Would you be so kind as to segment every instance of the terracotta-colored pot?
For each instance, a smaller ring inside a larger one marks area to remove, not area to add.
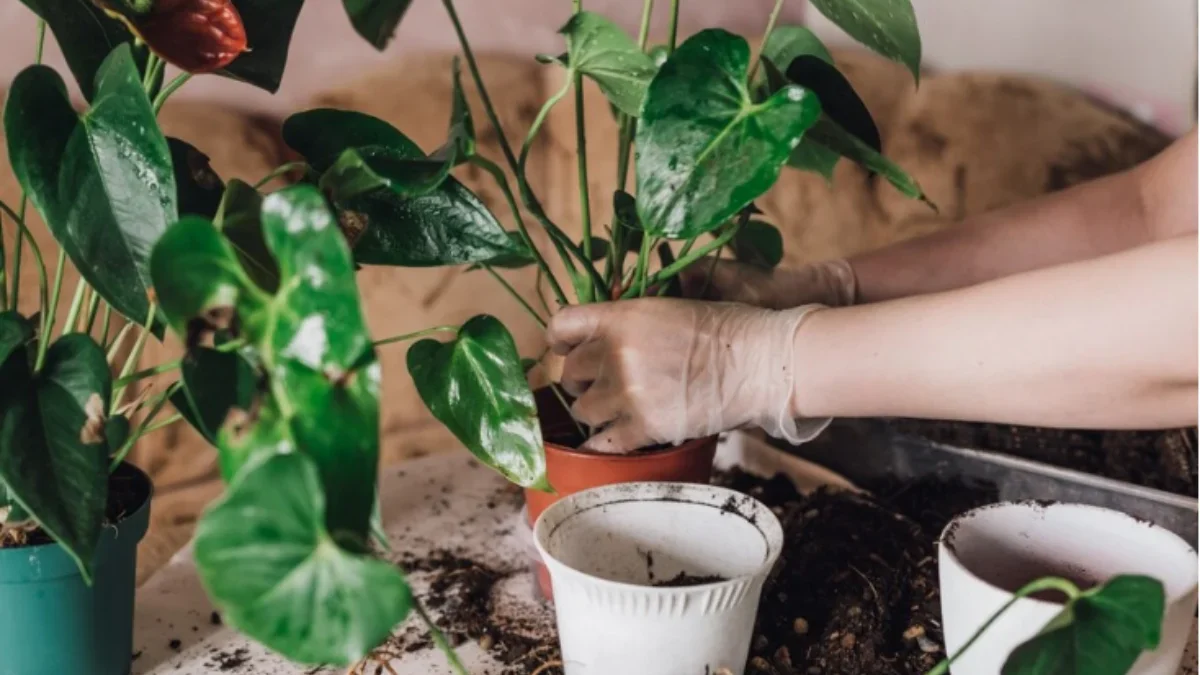
[[[528,520],[531,526],[544,510],[559,499],[586,489],[625,482],[660,481],[710,483],[718,438],[713,436],[689,441],[677,446],[660,450],[626,455],[601,454],[581,451],[550,442],[545,442],[547,477],[556,492],[550,493],[533,490],[525,490]],[[565,425],[573,424],[560,404],[547,389],[536,392],[544,435],[553,438]],[[544,599],[553,599],[548,571],[540,561],[535,563],[538,585]]]

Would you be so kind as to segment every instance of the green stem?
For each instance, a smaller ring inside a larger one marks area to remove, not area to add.
[[[9,216],[15,223],[18,229],[17,238],[18,244],[23,238],[27,238],[38,265],[41,309],[43,313],[48,303],[46,267],[39,247],[25,224],[23,217],[16,213],[4,202],[0,200],[0,210]],[[36,368],[40,367],[48,341],[47,336],[43,334],[39,340],[38,357],[36,361]],[[18,307],[16,300],[17,280],[14,276],[14,298],[11,305],[14,310]],[[14,259],[14,275],[19,275],[19,269]]]
[[[549,387],[562,406],[568,417],[570,418],[585,441],[591,436],[588,432],[571,413],[571,408],[558,384],[554,382],[550,382]]]
[[[154,99],[152,107],[154,114],[157,115],[167,100],[192,77],[191,73],[184,72],[172,79]]]
[[[635,278],[637,281],[637,292],[636,297],[643,297],[647,286],[647,282],[649,262],[649,256],[653,246],[652,238],[647,233],[643,233],[642,243],[638,258],[637,265],[635,269]]]
[[[128,322],[120,329],[109,346],[106,356],[107,361],[111,366],[121,345],[130,331],[138,326],[132,322]]]
[[[171,416],[146,428],[145,430],[141,432],[139,437],[148,435],[154,432],[171,425],[183,419],[183,415],[176,413]]]
[[[59,249],[54,279],[49,294],[48,304],[43,309],[41,334],[45,336],[51,336],[56,323],[56,317],[66,265],[66,257],[65,250],[60,247]]]
[[[68,311],[68,314],[59,335],[64,335],[71,332],[75,332],[79,313],[83,305],[84,292],[88,288],[86,283],[81,276],[77,282],[71,305]]]
[[[410,333],[382,339],[372,343],[377,347],[385,345],[414,339],[441,332],[451,332],[456,333],[460,330],[458,326],[443,325]]]
[[[105,301],[104,306],[102,324],[102,332],[100,344],[102,348],[107,348],[108,344],[108,337],[110,326],[112,310],[110,305]]]
[[[147,319],[135,343],[118,376],[118,381],[130,375],[133,369],[140,359],[143,349],[153,326],[158,304],[151,302]],[[121,398],[125,385],[115,386],[112,396],[112,405],[114,409]]]
[[[645,286],[652,287],[669,279],[676,275],[696,261],[702,258],[713,251],[719,249],[731,240],[738,230],[738,227],[729,227],[727,231],[687,256],[682,255],[672,264],[662,269],[651,277]],[[628,298],[634,297],[635,288],[631,287],[621,297]]]
[[[159,75],[165,67],[165,62],[154,53],[150,52],[147,57],[145,73],[143,79],[143,89],[148,95],[153,96],[153,91],[154,85]]]
[[[671,0],[671,11],[669,27],[668,54],[672,54],[676,48],[679,13],[679,0]]]
[[[95,325],[95,321],[98,315],[100,296],[94,289],[90,289],[90,295],[87,307],[84,329],[83,332],[91,335]]]
[[[762,51],[765,47],[774,30],[784,2],[784,0],[776,0],[774,7],[769,17],[759,50],[759,53],[752,59],[747,81],[748,85],[752,84],[756,76],[761,58]]]
[[[451,668],[456,675],[471,675],[459,659],[453,648],[429,615],[419,599],[414,597],[413,601],[415,610],[429,630],[433,642],[445,656]]]
[[[574,93],[577,153],[577,174],[581,213],[582,243],[582,251],[588,262],[592,261],[592,226],[590,208],[590,190],[588,178],[588,164],[587,157],[585,96],[582,73],[575,72],[572,78]],[[588,283],[584,288],[587,297],[580,298],[581,302],[591,302],[596,298],[597,289],[589,275]],[[582,0],[574,0],[574,10],[577,14],[582,11]]]
[[[535,282],[535,294],[539,301],[543,309],[548,316],[553,314],[546,300],[541,287],[542,281],[545,276],[543,270],[539,268],[537,271]]]
[[[527,301],[501,276],[491,267],[487,265],[481,265],[498,283],[502,285],[505,289],[525,310],[538,324],[543,329],[547,328],[547,323]]]
[[[949,672],[951,665],[958,659],[1010,608],[1020,599],[1041,591],[1052,590],[1058,590],[1067,595],[1069,601],[1075,600],[1081,593],[1080,589],[1073,583],[1066,579],[1054,577],[1048,577],[1032,581],[1016,591],[1011,599],[1007,602],[983,624],[957,653],[944,660],[926,674],[929,675],[944,675]]]
[[[24,224],[27,204],[27,193],[22,189],[17,215],[13,213],[6,205],[4,210],[17,219],[21,232],[16,237],[12,273],[11,306],[14,310],[18,309],[23,247],[22,233],[28,238],[32,247],[36,248],[36,244]],[[35,56],[35,64],[41,64],[43,60],[47,24],[44,19],[39,18],[37,25],[38,33]],[[41,297],[42,306],[40,310],[45,311],[46,294],[44,288],[44,265],[41,261],[41,253],[37,250],[36,255],[42,268],[43,289]]]
[[[307,172],[311,167],[307,162],[301,161],[297,161],[287,163],[273,170],[253,185],[254,189],[259,189],[272,181],[293,171],[302,169]]]
[[[113,382],[114,388],[122,388],[134,382],[156,375],[172,371],[179,368],[182,364],[182,359],[178,359],[126,375],[122,376]]]
[[[472,155],[470,162],[491,174],[501,189],[513,215],[515,223],[526,245],[534,257],[539,267],[539,273],[543,273],[549,279],[552,289],[561,305],[565,305],[569,303],[562,287],[554,276],[541,252],[534,244],[509,185],[508,180],[500,167],[493,162],[479,155]]]
[[[129,436],[114,456],[110,465],[110,472],[116,469],[125,458],[137,440],[149,432],[151,423],[164,407],[171,397],[181,386],[181,382],[175,382],[168,388],[143,420],[136,431]]]
[[[623,114],[620,117],[618,141],[617,190],[626,190],[632,145],[637,126],[637,119]],[[611,236],[610,254],[606,268],[605,277],[606,285],[618,286],[623,275],[624,260],[627,253],[623,228],[615,226]],[[644,51],[647,43],[651,18],[655,0],[644,0],[638,39],[639,48]]]

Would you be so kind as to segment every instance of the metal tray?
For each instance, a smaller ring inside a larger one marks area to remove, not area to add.
[[[1089,504],[1114,509],[1157,524],[1174,532],[1196,547],[1197,543],[1198,503],[1196,499],[1011,456],[947,445],[895,433],[882,420],[838,420],[817,440],[797,448],[777,441],[777,447],[824,466],[861,485],[886,476],[907,480],[932,475],[943,479],[957,478],[967,482],[987,484],[997,489],[1001,500],[1037,499]]]

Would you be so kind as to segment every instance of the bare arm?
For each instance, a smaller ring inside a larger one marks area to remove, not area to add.
[[[1101,256],[1196,231],[1196,134],[1195,130],[1152,159],[1128,171],[967,220],[937,234],[851,258],[858,286],[857,302],[864,303],[961,288],[1023,272]]]
[[[794,412],[807,416],[903,416],[984,421],[1059,427],[1148,428],[1193,425],[1197,420],[1197,238],[1194,234],[1167,239],[1109,256],[1025,273],[959,290],[815,313],[796,334]],[[1194,190],[1190,215],[1195,216]]]

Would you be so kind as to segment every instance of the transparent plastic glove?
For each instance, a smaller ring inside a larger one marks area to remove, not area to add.
[[[758,426],[773,435],[797,444],[811,439],[827,426],[828,420],[802,420],[792,401],[796,374],[793,369],[794,335],[807,315],[822,306],[812,305],[784,311],[765,310],[740,304],[653,298],[563,308],[547,328],[550,348],[564,357],[561,386],[577,398],[571,411],[579,421],[599,430],[583,447],[594,452],[625,453],[656,444],[672,444],[745,426]]]
[[[816,303],[834,307],[850,306],[856,302],[857,286],[854,272],[847,260],[839,259],[795,267],[778,267],[770,270],[734,261],[718,261],[715,266],[710,258],[689,266],[680,276],[685,297],[741,303],[772,309],[785,309]],[[708,281],[710,269],[712,278]]]

